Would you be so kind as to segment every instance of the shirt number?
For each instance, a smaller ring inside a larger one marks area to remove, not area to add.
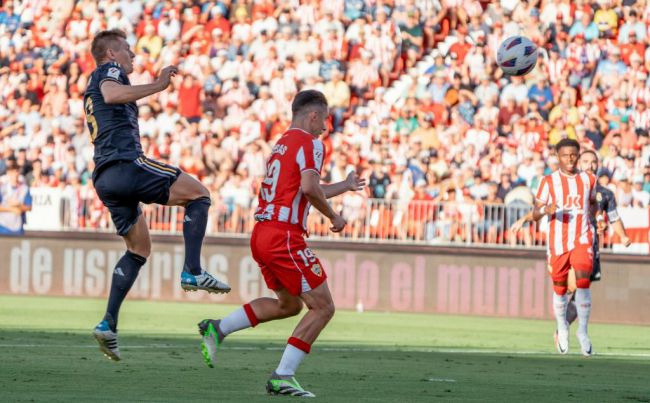
[[[269,163],[267,167],[267,173],[266,177],[263,181],[264,185],[270,186],[270,188],[263,187],[261,191],[261,196],[264,201],[268,202],[273,201],[275,197],[277,184],[280,173],[281,164],[279,160],[276,159]]]
[[[313,264],[316,260],[316,256],[310,248],[305,248],[307,249],[297,251],[298,256],[302,259],[305,266],[309,267],[312,262]]]
[[[97,122],[93,114],[94,112],[93,102],[91,97],[88,97],[85,104],[86,119],[90,126],[90,134],[91,140],[93,143],[97,135],[98,129]]]

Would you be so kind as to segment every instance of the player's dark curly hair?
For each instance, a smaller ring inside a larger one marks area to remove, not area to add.
[[[299,92],[295,97],[292,103],[292,115],[297,115],[298,114],[307,107],[316,105],[325,107],[326,108],[328,107],[328,103],[325,96],[322,92],[315,90],[305,90]]]
[[[566,147],[575,147],[580,153],[580,145],[577,140],[571,139],[566,138],[561,140],[557,143],[555,148],[557,153],[559,153],[560,149]]]
[[[112,29],[99,32],[94,38],[91,45],[91,53],[97,65],[104,59],[107,48],[115,48],[118,43],[120,38],[126,39],[126,33],[119,29]]]

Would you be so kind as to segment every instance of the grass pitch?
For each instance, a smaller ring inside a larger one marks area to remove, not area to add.
[[[597,356],[584,358],[578,354],[579,347],[572,328],[571,352],[567,357],[554,354],[552,335],[554,324],[548,321],[384,313],[338,312],[300,368],[297,377],[305,388],[315,393],[320,401],[344,402],[519,401],[607,401],[650,402],[650,327],[594,324],[589,329]],[[220,317],[232,310],[234,306],[136,301],[125,301],[120,318],[120,345],[123,361],[114,364],[103,357],[89,333],[105,309],[105,300],[85,299],[0,296],[0,401],[14,402],[129,401],[231,401],[262,402],[292,399],[287,397],[268,397],[264,390],[265,381],[279,361],[285,342],[297,320],[293,319],[267,324],[229,336],[220,353],[220,364],[213,370],[205,366],[198,351],[199,339],[195,323],[206,317]]]

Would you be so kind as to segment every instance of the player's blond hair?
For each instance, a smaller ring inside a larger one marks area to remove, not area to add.
[[[126,39],[126,33],[119,29],[112,29],[110,30],[105,30],[98,33],[94,38],[91,45],[91,53],[97,65],[98,65],[104,60],[107,48],[116,49],[121,39]]]

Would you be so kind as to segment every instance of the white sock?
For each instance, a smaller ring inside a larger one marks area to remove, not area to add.
[[[589,288],[578,288],[576,291],[576,297],[575,299],[577,307],[578,319],[578,332],[586,335],[591,309],[591,292]]]
[[[557,323],[558,331],[563,332],[568,332],[568,328],[566,318],[566,314],[568,302],[568,295],[559,295],[554,292],[553,295],[553,307]]]
[[[219,331],[224,337],[233,332],[247,328],[251,327],[251,323],[243,307],[240,307],[221,320],[219,327]]]
[[[288,376],[293,376],[306,354],[305,352],[290,344],[287,344],[280,362],[275,372],[279,375]]]

